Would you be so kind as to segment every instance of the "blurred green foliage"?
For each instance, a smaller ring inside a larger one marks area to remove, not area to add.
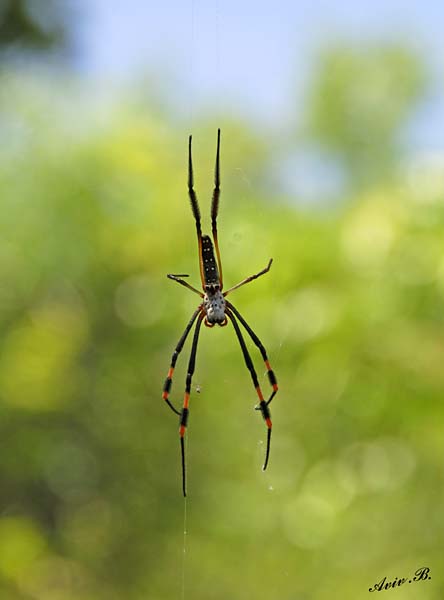
[[[178,422],[160,398],[173,348],[197,303],[193,295],[165,278],[166,272],[190,272],[190,282],[198,284],[195,231],[186,193],[187,132],[148,108],[121,105],[99,118],[87,110],[69,83],[60,88],[7,74],[9,94],[0,96],[0,127],[4,143],[0,151],[0,441],[0,597],[9,600],[167,600],[175,598],[323,600],[367,598],[369,588],[382,579],[408,576],[421,566],[431,567],[432,580],[386,592],[401,598],[442,598],[444,522],[440,508],[443,496],[442,392],[444,384],[444,256],[442,243],[444,214],[442,164],[424,159],[405,166],[396,176],[354,190],[352,201],[323,213],[298,209],[292,200],[264,190],[259,183],[270,162],[267,142],[243,124],[227,120],[195,125],[195,181],[207,230],[217,127],[222,127],[222,187],[220,237],[226,287],[259,270],[273,257],[271,273],[233,293],[232,300],[265,343],[281,387],[272,405],[274,428],[269,471],[261,473],[266,429],[255,407],[256,396],[231,327],[202,331],[192,392],[187,450],[189,473],[185,523],[180,480]],[[401,55],[389,53],[380,60],[402,64],[397,97],[380,90],[368,112],[358,99],[349,135],[343,114],[352,98],[350,85],[366,95],[354,58],[343,55],[344,74],[324,90],[313,109],[323,137],[345,157],[357,152],[348,169],[372,168],[379,135],[388,151],[402,115],[417,87]],[[181,404],[189,344],[178,362],[171,399]],[[373,152],[360,154],[356,128],[359,122]],[[268,384],[258,351],[249,343],[264,389]]]
[[[30,49],[47,52],[54,49],[58,51],[66,45],[68,38],[68,25],[71,8],[65,0],[0,0],[0,49],[5,50],[21,51]],[[0,58],[4,61],[4,55]]]
[[[307,130],[324,147],[343,161],[347,173],[355,186],[382,182],[392,175],[399,153],[403,127],[423,95],[427,77],[424,66],[415,53],[401,45],[363,46],[351,50],[349,46],[344,45],[324,50],[320,55],[319,68],[315,71],[307,104]]]

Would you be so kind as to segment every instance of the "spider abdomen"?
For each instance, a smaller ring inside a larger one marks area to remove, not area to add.
[[[206,285],[220,285],[220,281],[218,267],[215,259],[213,245],[211,239],[208,235],[202,235],[202,251],[203,267],[205,282]]]
[[[226,317],[225,313],[226,303],[223,294],[218,290],[213,292],[209,291],[204,295],[203,302],[204,308],[206,315],[207,321],[211,324],[217,323],[220,324],[226,324]]]

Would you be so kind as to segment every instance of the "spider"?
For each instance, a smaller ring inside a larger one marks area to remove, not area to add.
[[[173,411],[179,416],[179,432],[181,448],[182,478],[182,493],[186,497],[186,467],[184,441],[189,415],[189,404],[192,379],[195,368],[196,355],[199,336],[202,322],[210,329],[217,324],[222,327],[231,321],[238,339],[246,365],[249,371],[259,399],[256,410],[260,410],[267,427],[267,443],[263,471],[267,466],[269,458],[272,424],[269,405],[278,390],[276,377],[270,365],[265,348],[257,336],[236,308],[226,298],[228,294],[268,272],[272,263],[271,258],[265,268],[223,292],[222,268],[217,233],[217,221],[220,193],[220,130],[218,128],[215,173],[215,185],[213,193],[211,209],[212,233],[214,248],[210,236],[202,234],[200,210],[196,194],[194,190],[192,155],[192,135],[189,136],[188,153],[188,192],[197,232],[200,273],[203,293],[184,280],[187,274],[167,274],[168,278],[184,286],[200,296],[201,302],[193,314],[173,353],[168,373],[164,384],[162,397]],[[196,322],[187,372],[185,391],[182,410],[178,411],[169,400],[173,375],[177,359],[195,322]],[[238,320],[243,326],[253,342],[259,350],[264,361],[272,391],[267,402],[264,398],[251,357],[247,348]]]

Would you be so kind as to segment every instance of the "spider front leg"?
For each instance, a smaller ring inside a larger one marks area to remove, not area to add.
[[[219,207],[220,191],[220,129],[218,129],[217,142],[216,158],[214,182],[214,186],[211,209],[212,232],[216,253],[219,271],[220,285],[222,290],[223,284],[222,267],[219,246],[217,228],[217,219]]]
[[[263,394],[259,384],[256,372],[250,355],[247,348],[241,331],[236,319],[230,309],[231,306],[225,310],[232,323],[239,341],[246,365],[249,371],[259,399],[259,407],[267,427],[267,443],[265,459],[263,467],[264,471],[267,467],[269,458],[271,438],[272,424],[270,410],[268,405],[277,390],[273,392],[272,396],[267,403],[264,399]]]
[[[194,180],[192,158],[192,137],[190,134],[189,139],[188,173],[188,192],[192,210],[195,221],[198,241],[199,264],[202,286],[205,281],[204,276],[204,272],[202,250],[202,241],[201,218],[199,206],[196,194],[194,188]]]
[[[171,403],[169,400],[169,395],[171,390],[172,384],[172,379],[177,359],[183,347],[189,333],[197,317],[203,308],[201,304],[193,314],[189,322],[186,327],[184,332],[177,345],[173,353],[171,362],[167,377],[164,384],[163,389],[162,397],[173,411],[174,412],[179,415],[181,414]]]
[[[189,413],[189,401],[191,389],[192,376],[194,374],[198,340],[201,326],[205,314],[201,309],[195,328],[191,352],[188,366],[188,370],[186,380],[186,386],[182,410],[180,414],[180,424],[179,431],[181,447],[182,467],[182,488],[184,497],[186,497],[186,467],[185,456],[184,439],[186,431]]]

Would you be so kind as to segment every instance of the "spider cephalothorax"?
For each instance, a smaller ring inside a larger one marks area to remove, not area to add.
[[[174,412],[180,416],[179,432],[181,444],[182,466],[182,485],[184,497],[186,494],[184,438],[188,421],[192,377],[194,372],[198,341],[202,320],[208,328],[215,325],[224,326],[231,321],[240,344],[246,365],[249,371],[260,402],[256,408],[260,410],[267,427],[267,445],[263,470],[267,467],[269,456],[272,425],[269,404],[278,390],[277,380],[268,360],[266,350],[257,336],[234,306],[225,299],[230,292],[268,272],[272,262],[272,258],[266,267],[256,274],[246,278],[236,285],[223,292],[222,270],[217,232],[217,220],[220,192],[220,169],[219,165],[220,149],[220,130],[218,130],[214,189],[211,210],[212,232],[214,247],[210,236],[202,234],[200,211],[193,185],[193,173],[191,147],[192,137],[189,138],[188,173],[188,191],[197,231],[200,273],[203,293],[182,279],[188,275],[169,274],[168,277],[198,294],[201,298],[201,302],[192,316],[173,354],[168,374],[163,387],[163,398]],[[196,322],[188,368],[184,398],[182,411],[178,411],[171,403],[169,399],[176,362],[188,335],[195,322]],[[259,350],[264,361],[272,391],[268,401],[264,399],[254,366],[237,320],[242,324],[253,342]]]
[[[220,290],[209,290],[203,295],[203,307],[206,314],[205,321],[205,325],[211,327],[217,324],[224,327],[227,323],[227,318],[225,313],[226,307],[226,303],[223,295]]]

